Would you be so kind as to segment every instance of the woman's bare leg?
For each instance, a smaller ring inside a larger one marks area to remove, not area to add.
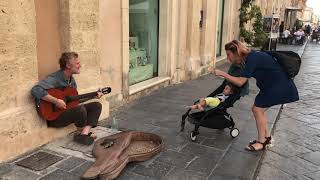
[[[266,136],[270,136],[269,135],[267,124],[267,118],[266,113],[265,113],[267,109],[266,108],[262,108],[254,106],[252,107],[252,111],[256,121],[256,125],[258,133],[258,138],[256,139],[262,143],[264,143],[266,139],[265,138]],[[264,146],[263,145],[259,143],[256,143],[251,145],[256,149],[260,149]]]

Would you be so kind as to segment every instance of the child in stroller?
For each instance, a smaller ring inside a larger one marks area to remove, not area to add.
[[[192,141],[196,141],[197,135],[199,135],[199,130],[200,126],[215,129],[220,129],[229,128],[231,137],[236,138],[239,134],[239,129],[235,128],[235,124],[233,119],[229,113],[227,112],[227,108],[232,107],[235,102],[240,99],[241,96],[247,95],[249,90],[248,87],[248,83],[240,88],[232,85],[232,94],[217,106],[206,111],[202,111],[190,113],[192,110],[192,108],[189,108],[186,113],[182,115],[181,127],[180,132],[184,131],[185,123],[186,118],[190,123],[195,125],[194,130],[190,133],[190,137]],[[222,93],[225,88],[229,83],[225,79],[222,84],[213,92],[206,97],[214,97],[219,94]],[[236,76],[240,75],[243,67],[235,66],[237,65],[232,65],[229,70],[228,73]],[[195,105],[199,103],[197,100],[194,104]]]
[[[198,101],[199,102],[189,107],[192,109],[197,109],[201,111],[208,110],[216,107],[221,103],[223,103],[232,93],[233,95],[234,87],[231,83],[227,83],[222,93],[218,94],[214,97],[210,97],[202,98]]]

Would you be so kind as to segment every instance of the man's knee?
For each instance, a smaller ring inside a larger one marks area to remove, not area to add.
[[[99,102],[91,102],[87,104],[86,103],[86,107],[90,108],[91,109],[101,110],[102,108],[102,104]]]

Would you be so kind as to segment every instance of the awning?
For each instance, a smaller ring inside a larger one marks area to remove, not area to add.
[[[285,8],[287,9],[285,10],[294,11],[300,11],[303,9],[296,7],[289,6]]]

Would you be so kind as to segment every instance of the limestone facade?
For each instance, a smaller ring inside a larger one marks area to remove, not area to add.
[[[284,21],[285,23],[286,28],[292,28],[293,25],[297,18],[298,19],[302,19],[304,8],[305,10],[306,4],[306,0],[280,0],[282,1],[276,0],[255,0],[254,3],[260,7],[262,12],[263,16],[270,16],[274,13],[276,15],[280,17],[280,21]],[[293,10],[295,9],[300,9],[298,10]]]
[[[221,56],[216,57],[216,49],[218,6],[221,1],[203,0],[159,0],[159,44],[158,55],[159,73],[158,77],[130,86],[128,82],[129,62],[129,0],[52,0],[48,1],[38,0],[0,0],[0,38],[0,72],[1,76],[0,117],[0,161],[5,161],[64,135],[76,130],[73,125],[59,129],[47,128],[45,122],[39,118],[34,107],[34,102],[30,94],[31,87],[50,73],[58,69],[58,58],[63,51],[74,51],[79,53],[82,65],[81,74],[75,76],[78,84],[79,93],[89,92],[105,86],[112,86],[112,93],[103,97],[100,101],[103,105],[102,119],[108,118],[110,108],[114,108],[131,100],[144,95],[156,89],[175,83],[196,78],[206,73],[208,67],[225,58],[223,50]],[[238,20],[240,1],[225,0],[224,5],[222,45],[231,40],[239,38],[238,25]],[[203,27],[199,28],[200,14],[203,10]]]

